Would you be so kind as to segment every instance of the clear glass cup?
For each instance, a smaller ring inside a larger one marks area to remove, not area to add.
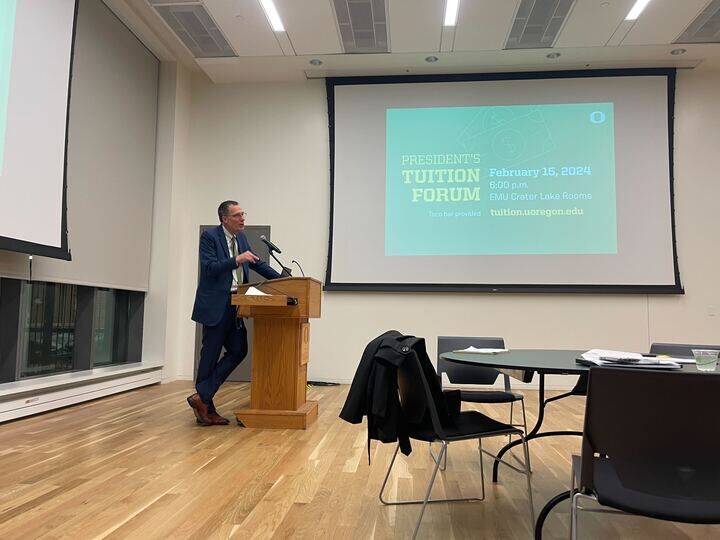
[[[692,349],[692,352],[696,361],[696,366],[699,371],[715,371],[717,366],[718,354],[720,351],[709,349]]]

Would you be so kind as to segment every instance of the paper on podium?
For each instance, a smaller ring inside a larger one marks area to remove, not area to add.
[[[510,351],[508,349],[490,348],[477,348],[473,346],[466,347],[468,348],[452,351],[455,352],[465,353],[488,354],[496,354]]]
[[[268,294],[260,290],[253,286],[249,286],[251,287],[248,287],[245,293],[245,295],[254,296],[267,296]]]

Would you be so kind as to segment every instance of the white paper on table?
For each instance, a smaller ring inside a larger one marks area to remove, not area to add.
[[[612,350],[598,349],[593,349],[586,352],[581,355],[585,360],[599,360],[603,358],[616,359],[635,359],[639,360],[644,357],[639,353]]]
[[[510,351],[508,349],[490,348],[477,348],[473,346],[466,347],[468,348],[452,351],[454,352],[465,353],[488,354],[496,354]]]
[[[599,349],[592,349],[580,355],[586,364],[602,366],[649,368],[668,369],[679,369],[680,366],[676,359],[651,357],[645,357],[638,353]]]
[[[656,355],[655,358],[667,361],[671,361],[680,364],[695,364],[696,360],[693,358],[681,358],[673,357],[662,355]]]

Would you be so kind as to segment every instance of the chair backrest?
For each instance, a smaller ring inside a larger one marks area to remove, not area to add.
[[[691,357],[693,356],[692,349],[705,349],[720,350],[720,345],[705,345],[691,344],[669,343],[652,343],[650,350],[650,354],[674,356],[684,356]]]
[[[473,346],[477,348],[505,348],[504,339],[500,337],[473,337],[439,336],[437,343],[437,369],[438,375],[446,373],[451,383],[458,384],[493,384],[500,373],[496,369],[450,362],[440,358],[441,354]]]
[[[720,500],[720,428],[715,415],[720,408],[720,375],[693,372],[645,370],[601,367],[590,369],[582,448],[582,468],[580,486],[583,490],[597,491],[593,476],[593,455],[606,456],[625,488],[661,497],[681,497],[685,499]]]
[[[405,420],[411,424],[420,424],[423,420],[428,415],[435,433],[441,438],[445,436],[439,413],[427,381],[422,371],[418,358],[412,355],[407,357],[403,363],[398,369],[398,385],[401,404]]]

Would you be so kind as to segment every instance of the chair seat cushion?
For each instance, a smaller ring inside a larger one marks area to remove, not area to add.
[[[593,471],[595,491],[599,503],[627,512],[665,520],[691,523],[720,524],[720,469],[715,462],[717,458],[713,457],[707,464],[674,466],[670,463],[664,463],[659,466],[640,461],[634,466],[629,468],[631,475],[622,475],[626,484],[632,482],[637,485],[630,487],[623,484],[611,460],[606,458],[594,458]]]
[[[430,442],[440,440],[464,440],[488,436],[512,434],[522,435],[524,433],[519,429],[495,420],[477,411],[463,411],[456,418],[443,424],[444,436],[440,437],[431,426],[419,425],[410,427],[409,436],[414,439]]]
[[[461,401],[477,403],[512,403],[523,399],[522,394],[517,394],[512,392],[500,391],[485,391],[461,390]]]

